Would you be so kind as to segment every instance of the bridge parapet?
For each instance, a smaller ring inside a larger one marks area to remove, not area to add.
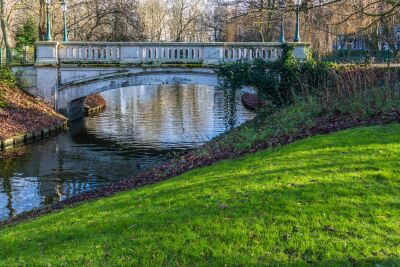
[[[257,59],[261,59],[267,61],[274,61],[278,59],[281,53],[281,43],[263,43],[257,42],[235,43],[147,43],[119,42],[115,43],[109,42],[70,42],[66,43],[48,42],[38,42],[38,55],[36,64],[39,65],[66,63],[91,63],[114,64],[138,64],[154,62],[157,63],[200,63],[206,65],[212,65],[224,62],[233,62],[244,59],[251,61]],[[305,58],[305,50],[309,45],[306,43],[292,43],[295,47],[295,55],[299,58]]]

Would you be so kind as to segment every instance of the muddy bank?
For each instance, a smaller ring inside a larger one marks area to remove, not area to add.
[[[158,166],[135,177],[118,182],[104,187],[98,190],[83,193],[57,203],[51,206],[45,207],[24,213],[7,221],[0,222],[0,227],[2,227],[53,212],[64,208],[73,206],[82,202],[88,201],[110,196],[116,193],[166,180],[183,173],[189,170],[210,165],[220,160],[236,158],[247,153],[251,153],[268,148],[273,148],[282,145],[288,144],[305,138],[321,134],[326,134],[348,129],[353,127],[386,124],[396,122],[400,122],[400,110],[394,110],[384,113],[380,113],[367,118],[362,118],[351,116],[329,117],[321,117],[315,120],[314,126],[305,126],[299,129],[293,134],[279,136],[275,136],[258,143],[247,149],[238,150],[233,148],[220,149],[218,142],[223,142],[224,135],[211,141],[199,149],[211,152],[209,153],[198,153],[198,150],[187,153]]]
[[[245,93],[241,95],[241,100],[244,107],[251,111],[258,111],[263,109],[267,107],[267,105],[265,101],[260,98],[256,95],[251,93]]]
[[[29,95],[17,88],[0,83],[0,91],[2,104],[0,108],[0,140],[6,140],[18,136],[25,135],[28,133],[36,133],[41,132],[46,129],[53,129],[53,127],[59,127],[60,124],[64,124],[67,120],[66,118],[37,98]]]
[[[93,94],[95,95],[91,95],[86,98],[84,104],[85,115],[89,115],[103,111],[106,107],[106,102],[104,98],[99,94]]]

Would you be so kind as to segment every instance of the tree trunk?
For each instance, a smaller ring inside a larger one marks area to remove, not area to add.
[[[11,44],[9,34],[7,18],[5,3],[5,0],[0,0],[0,22],[3,36],[4,44],[5,44],[7,61],[8,63],[11,59]]]
[[[40,0],[39,9],[39,23],[38,27],[39,39],[40,41],[44,41],[45,40],[46,32],[46,7],[45,0]]]

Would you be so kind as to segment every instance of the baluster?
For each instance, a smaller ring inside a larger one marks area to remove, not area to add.
[[[93,49],[90,45],[87,49],[88,51],[88,56],[87,57],[88,61],[89,61],[93,59]]]
[[[112,46],[110,50],[110,57],[111,61],[115,61],[116,57],[116,53],[115,46]]]
[[[192,50],[193,56],[193,60],[195,61],[199,61],[199,59],[197,57],[197,48],[193,48],[193,52]]]
[[[109,51],[110,51],[108,46],[106,46],[104,51],[105,55],[105,60],[107,63],[110,59]]]
[[[157,47],[156,50],[157,51],[156,55],[157,61],[161,61],[162,57],[162,52],[161,54],[162,48],[161,47]]]
[[[104,48],[102,47],[100,47],[100,60],[103,61],[104,61]]]
[[[108,47],[107,51],[108,53],[107,52],[108,56],[108,62],[114,61],[113,60],[113,47]]]
[[[93,56],[93,60],[95,61],[99,58],[98,55],[98,47],[96,47],[92,49]]]

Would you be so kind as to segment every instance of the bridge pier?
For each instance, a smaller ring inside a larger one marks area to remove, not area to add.
[[[57,110],[56,102],[58,85],[59,83],[59,71],[58,48],[59,42],[40,42],[37,48],[37,59],[35,63],[37,78],[36,82],[36,86],[37,96],[44,100],[48,104],[56,108]]]

